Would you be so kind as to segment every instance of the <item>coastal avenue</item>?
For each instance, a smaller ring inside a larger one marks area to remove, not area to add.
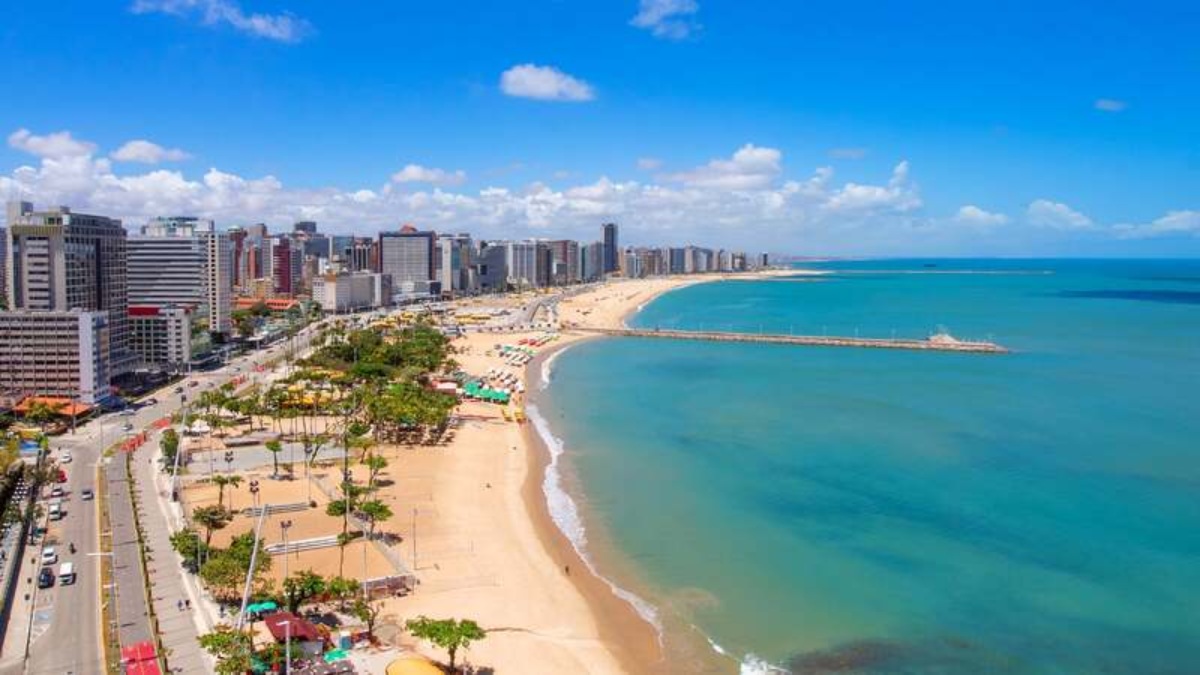
[[[107,414],[80,425],[76,430],[51,440],[52,456],[59,460],[69,451],[73,461],[62,465],[68,475],[65,503],[66,516],[51,528],[57,534],[55,547],[62,562],[74,562],[78,580],[72,585],[35,590],[39,566],[35,561],[41,546],[26,547],[19,572],[20,578],[0,660],[0,675],[23,673],[40,675],[87,674],[104,672],[100,615],[103,589],[99,588],[99,555],[89,555],[99,551],[97,502],[81,499],[83,489],[96,489],[96,470],[101,457],[102,445],[110,445],[178,411],[182,406],[181,396],[165,388],[151,395],[158,398],[157,404],[144,406],[131,415]],[[189,400],[205,390],[220,386],[242,372],[252,374],[253,368],[281,355],[290,349],[303,354],[321,321],[299,332],[291,345],[285,343],[232,360],[227,366],[210,372],[196,373],[170,387],[181,386]],[[136,603],[141,610],[143,597],[118,596],[118,603]],[[147,518],[162,518],[159,508],[144,509]],[[36,602],[32,615],[25,594]],[[72,556],[67,547],[73,542],[77,552]],[[29,642],[28,661],[24,660],[27,638]],[[127,420],[134,431],[122,431]],[[142,612],[121,612],[125,617]]]

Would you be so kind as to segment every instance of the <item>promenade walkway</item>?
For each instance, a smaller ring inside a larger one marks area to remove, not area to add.
[[[151,559],[148,567],[152,585],[152,599],[169,667],[176,672],[189,673],[210,672],[209,657],[198,644],[198,636],[209,627],[201,600],[195,588],[190,584],[181,565],[182,560],[173,549],[170,542],[171,529],[170,520],[161,503],[166,487],[160,483],[155,458],[158,443],[157,434],[132,456],[133,471],[142,509],[140,515]],[[185,609],[178,608],[181,601],[185,603]],[[190,603],[191,609],[186,609],[186,603]]]

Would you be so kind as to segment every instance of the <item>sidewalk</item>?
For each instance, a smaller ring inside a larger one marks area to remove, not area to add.
[[[170,538],[172,530],[169,518],[160,500],[167,499],[166,486],[159,484],[155,458],[159,453],[156,432],[132,457],[134,477],[142,509],[140,515],[149,553],[148,569],[152,584],[152,598],[164,647],[167,651],[167,664],[174,672],[191,673],[211,672],[209,658],[198,643],[198,636],[209,629],[212,623],[205,620],[204,604],[182,567],[182,560],[172,548]],[[180,610],[178,604],[182,600],[191,601],[192,610]]]

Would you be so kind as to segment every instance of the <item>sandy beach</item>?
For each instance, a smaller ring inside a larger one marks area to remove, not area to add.
[[[663,657],[657,630],[603,580],[592,574],[550,515],[542,483],[551,456],[531,423],[506,419],[499,405],[466,401],[457,409],[462,422],[451,442],[436,446],[376,446],[375,453],[386,457],[390,465],[382,473],[379,497],[389,503],[395,515],[378,530],[397,537],[393,550],[414,569],[420,584],[411,595],[385,600],[380,634],[396,636],[401,645],[441,660],[445,655],[428,644],[414,642],[400,630],[406,620],[420,615],[474,619],[489,632],[487,638],[459,654],[468,663],[500,673],[640,673],[661,671]],[[557,319],[566,326],[620,327],[627,317],[665,291],[721,277],[625,280],[600,285],[559,301]],[[590,336],[565,332],[537,351],[534,359],[523,367],[505,364],[496,347],[547,333],[539,332],[472,332],[454,340],[455,358],[464,371],[477,376],[498,368],[521,378],[527,390],[533,388],[544,358]],[[388,573],[388,560],[358,541],[345,550],[346,576],[378,576]],[[292,522],[291,540],[340,532],[340,520],[326,515],[323,508],[287,515]],[[267,503],[287,503],[304,499],[305,481],[270,481],[270,467],[258,470]],[[286,564],[289,570],[311,569],[330,576],[338,571],[337,548],[291,555]],[[216,545],[252,527],[251,518],[241,516],[213,537]],[[196,485],[187,492],[192,506],[216,502],[216,488]],[[270,515],[262,531],[267,544],[279,542],[281,515]],[[251,500],[247,484],[226,491],[226,499],[242,507]],[[270,576],[282,580],[284,561],[277,555]],[[519,394],[512,410],[522,409],[526,401]],[[365,479],[364,466],[355,466],[356,479]],[[318,494],[313,497],[322,505],[330,496]]]

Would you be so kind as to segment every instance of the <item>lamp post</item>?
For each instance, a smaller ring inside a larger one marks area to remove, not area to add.
[[[290,621],[279,622],[285,627],[285,665],[284,663],[285,674],[290,675],[291,648],[290,643]]]
[[[226,451],[224,454],[224,460],[227,466],[227,473],[232,473],[232,464],[234,457],[234,453],[231,451]]]
[[[258,480],[251,480],[249,483],[249,490],[252,497],[253,506],[257,511],[259,504],[259,500],[258,496],[260,488]]]
[[[288,574],[288,531],[292,525],[292,520],[289,519],[280,521],[281,532],[283,545],[283,561],[284,565],[283,572],[283,578],[287,580]]]

